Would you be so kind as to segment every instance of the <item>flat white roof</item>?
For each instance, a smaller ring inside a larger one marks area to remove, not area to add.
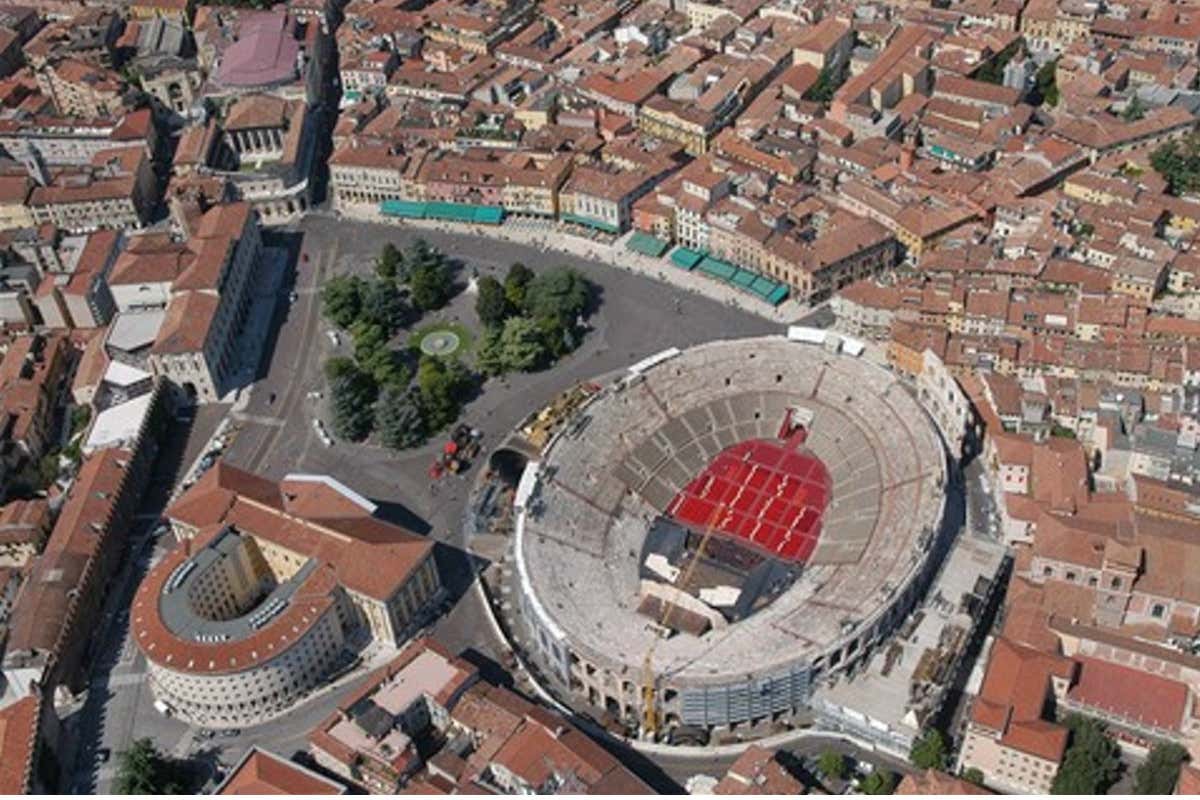
[[[82,449],[84,453],[91,453],[97,450],[124,444],[136,437],[149,411],[154,394],[148,393],[131,400],[114,406],[101,412],[97,416]]]
[[[131,386],[152,377],[151,373],[136,367],[115,360],[110,362],[103,379],[107,383],[122,387]]]
[[[792,341],[795,341],[814,344],[824,344],[826,337],[826,331],[822,329],[794,325],[788,327],[787,334],[787,338]]]
[[[110,326],[107,344],[123,351],[130,352],[149,346],[154,342],[165,319],[165,309],[154,309],[152,310],[122,312],[115,317]]]

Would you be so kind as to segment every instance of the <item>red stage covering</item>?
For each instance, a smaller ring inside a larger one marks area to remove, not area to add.
[[[700,531],[710,524],[718,531],[738,538],[774,556],[791,561],[805,562],[813,553],[820,535],[822,517],[831,494],[831,479],[822,461],[805,450],[794,449],[800,442],[793,440],[787,444],[765,440],[750,440],[732,446],[723,451],[673,499],[667,511],[677,520]],[[715,510],[723,504],[724,510],[716,520],[712,519]]]

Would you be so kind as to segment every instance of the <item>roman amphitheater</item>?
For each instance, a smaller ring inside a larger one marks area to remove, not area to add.
[[[720,342],[660,353],[605,381],[561,426],[525,470],[516,493],[511,572],[526,652],[548,685],[567,704],[598,709],[632,728],[647,721],[645,705],[652,702],[654,731],[660,735],[680,725],[717,731],[791,719],[806,706],[814,687],[852,669],[901,623],[927,587],[951,537],[944,516],[949,457],[933,418],[890,372],[859,357],[862,345],[825,332],[792,328],[790,335]]]

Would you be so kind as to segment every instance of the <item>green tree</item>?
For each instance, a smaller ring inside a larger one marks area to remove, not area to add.
[[[1003,84],[1004,72],[1007,65],[1020,50],[1020,40],[1016,40],[1006,47],[995,56],[980,67],[973,77],[978,80],[998,85]]]
[[[393,449],[405,449],[419,445],[425,441],[425,426],[418,393],[413,388],[395,385],[384,388],[380,395],[376,411],[376,428],[384,445]]]
[[[85,429],[91,418],[91,410],[90,406],[84,405],[75,405],[71,407],[70,418],[70,435],[73,436],[81,432]]]
[[[540,318],[554,318],[566,323],[571,322],[586,309],[591,289],[589,284],[576,270],[561,265],[535,277],[526,287],[523,308],[529,316]]]
[[[1187,750],[1174,742],[1160,742],[1153,747],[1145,761],[1135,770],[1133,791],[1137,794],[1146,794],[1165,795],[1173,792],[1177,783],[1181,766],[1187,758]]]
[[[347,328],[358,318],[362,307],[363,280],[355,276],[336,276],[327,282],[322,291],[322,304],[324,316],[340,328]]]
[[[1134,94],[1121,114],[1122,119],[1128,122],[1134,122],[1143,119],[1147,110],[1145,105],[1138,95]]]
[[[459,361],[425,356],[420,361],[417,372],[417,379],[426,430],[431,433],[441,430],[457,419],[471,382],[471,375]]]
[[[394,281],[402,278],[403,268],[403,257],[401,253],[391,242],[385,243],[376,261],[375,268],[379,278],[389,281]]]
[[[525,312],[525,294],[526,288],[536,275],[522,263],[516,262],[511,265],[506,275],[504,284],[505,294],[511,309],[521,312]]]
[[[1073,713],[1064,721],[1070,732],[1070,742],[1059,770],[1052,784],[1051,794],[1104,794],[1120,774],[1120,763],[1117,745],[1107,736],[1103,725],[1096,720]]]
[[[389,347],[389,334],[381,325],[361,319],[352,326],[350,331],[354,341],[356,366],[370,375],[377,386],[408,384],[409,377],[396,352]]]
[[[388,348],[381,348],[372,352],[369,358],[361,364],[362,369],[370,374],[379,388],[392,387],[402,387],[408,384],[411,378],[411,374],[405,366],[397,352]]]
[[[910,753],[910,759],[913,765],[921,769],[942,769],[945,765],[947,754],[947,746],[943,733],[932,727],[913,743]]]
[[[478,292],[475,304],[475,309],[481,324],[487,327],[497,327],[503,324],[509,313],[509,306],[504,287],[497,279],[491,276],[483,276],[478,280],[477,285]]]
[[[422,238],[417,238],[408,248],[403,259],[406,266],[411,269],[417,266],[443,262],[443,255],[435,248],[430,246],[427,241]]]
[[[820,773],[824,778],[834,780],[841,780],[845,778],[847,770],[846,760],[843,754],[837,752],[832,750],[827,750],[821,754],[817,763],[817,767]]]
[[[524,317],[512,317],[505,322],[500,338],[500,357],[506,369],[524,372],[532,371],[542,364],[547,354],[543,336],[536,322]]]
[[[452,286],[451,272],[440,254],[435,258],[424,260],[411,265],[408,283],[411,301],[414,307],[421,311],[434,310],[443,307],[450,297]]]
[[[370,434],[374,420],[373,407],[377,392],[377,387],[371,375],[358,369],[351,373],[340,374],[330,384],[332,418],[331,425],[333,432],[341,438],[351,441],[362,441]]]
[[[535,322],[546,350],[552,359],[557,359],[569,352],[575,347],[576,341],[573,324],[555,317],[540,317]]]
[[[974,767],[970,767],[963,770],[960,776],[963,780],[978,786],[984,786],[985,780],[985,776],[981,769]]]
[[[393,282],[383,279],[363,283],[360,294],[361,309],[360,317],[381,326],[389,336],[402,326],[407,316],[407,310],[398,288]]]
[[[1173,141],[1168,142],[1156,149],[1151,155],[1150,164],[1165,179],[1172,194],[1179,195],[1200,191],[1200,135],[1191,134],[1181,142]]]
[[[881,768],[877,768],[863,780],[860,789],[863,794],[872,795],[884,795],[891,794],[895,786],[896,780],[894,774]]]
[[[1054,108],[1059,101],[1059,92],[1056,82],[1056,75],[1057,59],[1045,62],[1035,75],[1035,85],[1030,98],[1031,105],[1039,106],[1044,104]]]
[[[342,356],[336,356],[327,359],[324,365],[324,373],[327,381],[331,383],[340,376],[347,375],[351,375],[359,370],[353,359]]]
[[[116,778],[113,790],[115,794],[127,795],[140,794],[182,794],[183,790],[176,778],[176,768],[157,749],[150,738],[146,737],[134,741],[130,747],[119,754]]]
[[[491,327],[484,330],[476,347],[475,361],[477,368],[485,375],[501,375],[509,371],[502,354],[501,344],[502,328],[496,327]]]
[[[838,67],[831,65],[827,66],[821,70],[816,81],[803,95],[803,99],[812,102],[816,102],[827,105],[831,102],[836,92],[845,81],[848,75],[848,62]]]
[[[355,359],[361,367],[365,361],[369,360],[377,350],[386,349],[388,344],[388,335],[384,328],[374,322],[364,319],[360,319],[351,326],[350,331],[354,344],[354,351]]]

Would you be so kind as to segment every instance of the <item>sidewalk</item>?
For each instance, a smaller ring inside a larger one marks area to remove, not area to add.
[[[580,258],[598,261],[675,286],[681,290],[748,312],[780,324],[791,324],[802,318],[810,309],[790,299],[775,308],[721,283],[676,268],[665,258],[656,259],[627,250],[625,243],[634,232],[627,232],[609,244],[574,235],[549,223],[537,223],[521,219],[510,219],[498,226],[486,226],[464,223],[409,219],[395,219],[376,213],[372,216],[350,217],[354,219],[454,233],[471,233],[546,250],[563,252]]]

